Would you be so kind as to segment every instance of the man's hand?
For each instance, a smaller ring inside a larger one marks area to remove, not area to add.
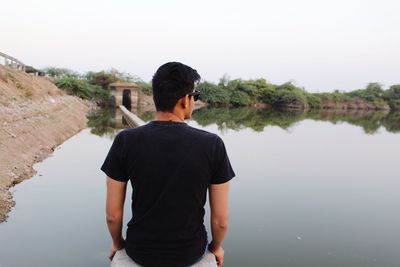
[[[124,246],[125,241],[122,235],[123,211],[126,191],[126,187],[127,183],[123,182],[117,181],[107,176],[107,190],[106,211],[106,215],[107,225],[112,238],[112,245],[110,249],[109,259],[112,260],[117,250],[122,249]]]
[[[118,246],[117,246],[113,243],[111,246],[108,258],[111,262],[114,257],[117,251],[123,248],[124,248],[125,244],[125,241],[124,241]]]
[[[211,253],[216,257],[217,265],[218,267],[222,267],[223,266],[224,258],[224,250],[222,246],[220,246],[216,248],[213,245],[213,243],[211,243],[208,248]]]
[[[209,250],[215,255],[217,261],[218,267],[223,266],[224,258],[224,251],[222,247],[222,243],[227,232],[228,228],[228,217],[229,211],[228,206],[228,202],[229,182],[221,184],[211,184],[209,188],[209,200],[211,213],[210,220],[212,236],[212,241],[209,246]]]

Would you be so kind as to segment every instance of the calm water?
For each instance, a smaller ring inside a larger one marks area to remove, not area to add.
[[[224,266],[339,267],[400,266],[400,179],[398,157],[400,149],[400,114],[360,113],[347,114],[329,113],[300,113],[261,111],[250,109],[202,109],[196,111],[190,125],[219,134],[224,140],[237,176],[232,180],[231,201],[230,231],[225,243],[226,261]],[[110,266],[106,258],[110,241],[104,220],[105,178],[99,168],[118,129],[123,123],[114,111],[106,111],[100,116],[92,116],[88,128],[66,142],[56,150],[53,156],[36,165],[37,175],[12,189],[17,204],[6,223],[0,224],[0,267],[45,266],[83,266],[87,267]],[[152,113],[139,113],[145,120],[151,119]],[[128,208],[126,212],[127,219],[130,212]]]

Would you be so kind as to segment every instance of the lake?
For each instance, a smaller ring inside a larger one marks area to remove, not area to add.
[[[188,124],[220,135],[224,141],[237,176],[231,181],[230,206],[230,229],[224,245],[226,256],[224,267],[251,266],[294,267],[392,267],[400,267],[400,180],[399,167],[400,135],[400,113],[354,112],[288,112],[250,109],[204,108],[195,111]],[[0,224],[0,267],[46,266],[83,266],[88,267],[109,266],[107,255],[111,241],[105,224],[105,176],[99,169],[117,132],[125,125],[118,112],[111,110],[105,110],[100,113],[90,116],[89,127],[67,141],[58,148],[51,157],[33,167],[39,172],[33,178],[11,188],[16,204],[7,222]],[[146,120],[151,120],[155,113],[138,111],[139,116]],[[130,216],[129,205],[126,205],[126,222]]]

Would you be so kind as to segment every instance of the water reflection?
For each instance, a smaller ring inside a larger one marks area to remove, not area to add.
[[[382,127],[391,132],[399,132],[400,113],[352,112],[291,112],[249,109],[208,109],[197,109],[188,124],[220,135],[224,129],[223,137],[237,176],[232,182],[230,204],[230,230],[224,245],[226,252],[225,267],[257,266],[322,267],[398,267],[400,262],[399,248],[400,222],[398,203],[400,203],[397,154],[400,149],[399,135],[379,130],[379,134],[374,134]],[[6,223],[0,224],[0,266],[14,267],[29,266],[66,266],[105,267],[110,265],[107,259],[108,247],[111,241],[107,232],[104,216],[105,191],[104,174],[99,169],[118,129],[126,127],[118,110],[100,110],[89,116],[90,131],[86,129],[64,143],[51,157],[35,165],[38,175],[12,188],[16,205]],[[150,110],[134,111],[145,121],[153,119],[155,113]],[[125,222],[131,217],[128,200],[125,212]],[[209,221],[207,204],[205,223]],[[362,127],[367,134],[353,126]],[[317,123],[323,120],[330,123]]]
[[[216,124],[221,132],[228,129],[237,130],[246,128],[250,128],[258,132],[262,132],[266,126],[277,126],[283,129],[287,129],[299,122],[308,119],[319,121],[326,121],[334,124],[345,123],[361,127],[366,134],[375,134],[382,126],[389,132],[395,133],[400,132],[400,112],[394,112],[389,113],[385,112],[352,110],[354,111],[332,110],[290,111],[266,109],[244,108],[201,108],[194,111],[192,120],[196,121],[199,125],[204,127],[212,124]],[[91,129],[91,133],[96,135],[114,137],[119,130],[128,126],[119,109],[102,109],[93,113],[88,116],[89,120],[88,125]],[[149,121],[153,119],[155,115],[155,111],[150,109],[145,110],[138,109],[133,110],[143,121]]]
[[[115,135],[122,129],[130,127],[129,126],[123,115],[122,111],[120,109],[110,108],[106,108],[93,111],[88,115],[88,126],[91,130],[91,133],[100,136],[107,136],[114,139]],[[134,109],[131,111],[140,116],[144,121],[148,121],[154,118],[155,112],[153,111],[149,111]]]
[[[319,121],[326,121],[335,124],[345,122],[357,126],[362,127],[365,133],[372,134],[376,133],[380,127],[384,127],[389,132],[400,132],[400,113],[396,112],[391,113],[374,111],[362,111],[358,110],[354,111],[332,110],[289,111],[265,109],[243,108],[228,109],[226,108],[204,108],[195,111],[193,115],[193,119],[202,126],[206,126],[213,123],[217,124],[220,130],[228,129],[239,130],[245,128],[250,128],[258,132],[263,131],[266,126],[277,126],[283,129],[287,129],[299,122],[308,119]]]
[[[107,109],[102,109],[94,111],[88,115],[88,121],[87,126],[91,129],[91,133],[100,136],[109,135],[113,136],[114,134],[117,130],[117,126],[115,116],[116,118],[117,109],[105,108]]]

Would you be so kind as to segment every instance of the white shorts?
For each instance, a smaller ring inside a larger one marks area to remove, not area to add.
[[[125,249],[122,249],[117,251],[111,263],[111,267],[140,267],[142,266],[138,264],[133,261],[126,253]],[[207,251],[203,256],[200,261],[199,261],[193,265],[190,266],[192,267],[217,267],[217,265],[215,257],[211,252]]]

